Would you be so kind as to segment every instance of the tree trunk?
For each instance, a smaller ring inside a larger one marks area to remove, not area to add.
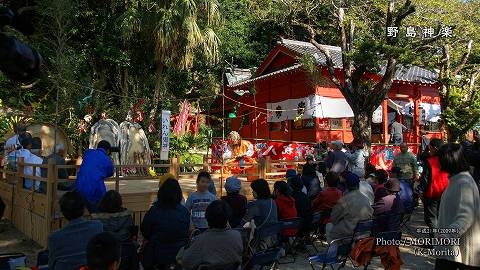
[[[352,131],[354,138],[355,139],[360,140],[363,142],[370,142],[371,140],[371,131],[372,113],[370,113],[366,111],[356,111],[358,112],[354,112],[354,122],[352,127]]]
[[[158,105],[160,101],[160,96],[162,88],[161,83],[162,78],[163,80],[163,64],[159,64],[157,68],[156,73],[157,81],[155,86],[154,93],[151,104],[151,108],[149,116],[149,121],[151,125],[152,122],[155,126],[156,124],[156,118],[157,120],[156,114],[158,109]]]

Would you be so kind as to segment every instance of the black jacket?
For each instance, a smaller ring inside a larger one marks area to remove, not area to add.
[[[189,238],[190,219],[190,215],[187,209],[183,205],[178,205],[174,208],[161,208],[155,203],[146,214],[141,225],[141,231],[143,236],[148,242],[144,249],[142,263],[145,269],[149,269],[156,265],[165,265],[175,263],[176,256],[180,248],[186,244]]]

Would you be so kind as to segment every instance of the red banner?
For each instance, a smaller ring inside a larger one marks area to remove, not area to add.
[[[295,143],[279,142],[251,141],[254,147],[255,155],[254,153],[253,158],[264,157],[269,157],[273,160],[278,160],[293,161],[302,160],[308,155],[313,155],[314,151],[313,144],[303,144]],[[224,141],[221,139],[214,139],[212,146],[212,162],[216,163],[221,161],[224,152],[228,144],[228,141]]]
[[[189,100],[185,100],[182,105],[182,108],[176,122],[174,127],[173,132],[176,135],[183,135],[185,132],[185,126],[190,112],[191,106],[191,104],[187,101]]]
[[[370,162],[378,169],[390,170],[392,167],[394,157],[399,151],[400,153],[400,147],[398,146],[372,145],[372,154],[370,157]],[[418,151],[418,146],[409,146],[409,151],[415,153],[419,152]]]
[[[269,157],[273,160],[295,161],[302,160],[308,155],[314,155],[314,144],[303,144],[283,142],[271,142],[259,141],[253,142],[251,141],[254,146],[255,153],[253,158],[264,157]],[[378,169],[390,170],[392,166],[394,157],[400,150],[399,146],[372,145],[372,153],[370,157],[370,162]],[[220,139],[214,139],[212,146],[212,163],[220,163],[222,159],[222,155],[228,144],[228,141],[224,141]],[[418,146],[409,146],[409,151],[417,154]]]

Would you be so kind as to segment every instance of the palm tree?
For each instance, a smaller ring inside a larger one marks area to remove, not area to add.
[[[161,1],[149,0],[150,4],[147,4],[148,19],[153,19],[152,24],[154,27],[153,31],[155,47],[156,77],[156,85],[152,101],[152,105],[149,118],[151,123],[155,121],[160,97],[165,90],[163,76],[164,69],[167,65],[172,68],[181,70],[190,68],[197,54],[203,56],[209,63],[217,63],[219,54],[218,51],[219,40],[214,30],[220,23],[220,15],[219,4],[217,0],[163,0]]]

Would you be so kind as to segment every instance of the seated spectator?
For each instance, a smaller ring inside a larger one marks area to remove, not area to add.
[[[402,201],[397,194],[400,190],[400,184],[399,180],[395,178],[391,178],[385,183],[385,187],[388,192],[388,194],[375,203],[373,207],[374,211],[374,216],[383,216],[376,219],[376,231],[388,231],[399,230],[401,221],[401,215],[404,211],[404,207]]]
[[[360,179],[359,189],[362,194],[366,196],[369,200],[370,204],[373,205],[374,201],[374,192],[372,187],[366,180],[362,179]]]
[[[244,222],[250,222],[253,220],[257,229],[258,229],[267,224],[274,223],[278,221],[277,208],[275,202],[273,201],[269,186],[267,181],[263,179],[257,179],[251,183],[251,187],[253,191],[253,196],[256,200],[251,201],[248,205],[246,216],[244,218]]]
[[[179,184],[175,179],[169,178],[163,183],[158,192],[157,200],[145,215],[141,227],[141,231],[145,242],[143,253],[142,264],[145,270],[154,269],[166,269],[175,262],[176,255],[180,249],[187,243],[189,238],[190,218],[189,212],[185,207],[181,205],[182,195],[182,191]]]
[[[287,183],[291,186],[290,182],[297,177],[299,177],[301,176],[297,174],[296,170],[292,169],[287,169],[285,176],[286,180],[287,178]],[[304,185],[302,180],[302,185],[300,189],[303,193],[307,194],[307,189]]]
[[[92,214],[92,218],[102,222],[104,231],[112,233],[121,244],[122,246],[122,260],[119,269],[138,269],[138,258],[136,252],[136,246],[132,239],[132,230],[134,226],[132,215],[130,211],[122,207],[122,199],[120,194],[114,190],[109,190],[102,198],[98,206],[99,212]]]
[[[33,154],[43,159],[42,146],[42,142],[40,137],[33,137],[32,140],[31,150],[30,150],[32,154]]]
[[[364,180],[372,186],[372,190],[376,184],[375,179],[375,175],[376,169],[374,165],[370,163],[368,163],[365,167],[365,173]]]
[[[227,192],[227,196],[222,196],[222,200],[228,203],[232,210],[232,214],[229,220],[229,225],[233,228],[239,227],[244,216],[245,216],[247,209],[247,198],[239,193],[241,189],[241,182],[238,178],[234,177],[227,177],[225,184],[225,188]]]
[[[303,167],[301,179],[302,179],[303,183],[307,190],[307,197],[311,200],[316,197],[316,196],[321,190],[319,178],[317,177],[315,165],[309,164]]]
[[[232,211],[227,203],[221,200],[217,200],[208,205],[205,215],[208,223],[209,229],[198,236],[184,252],[181,261],[182,266],[186,269],[197,269],[201,266],[206,267],[216,267],[236,265],[240,265],[242,261],[243,245],[240,232],[229,228],[228,223]]]
[[[44,158],[43,159],[42,164],[48,164],[49,160],[52,158],[55,165],[64,165],[66,164],[65,157],[65,146],[62,144],[58,144],[56,145],[55,146],[55,152]],[[74,188],[74,183],[68,182],[60,182],[62,183],[58,183],[58,190],[66,191],[71,190]],[[57,169],[58,171],[57,178],[63,180],[68,179],[69,176],[66,168],[59,168]],[[41,171],[41,175],[46,178],[48,175],[47,176],[48,169],[42,167]]]
[[[402,172],[400,167],[393,167],[390,174],[390,178],[395,178],[399,180],[400,182],[400,190],[397,194],[403,204],[405,209],[404,209],[406,213],[410,213],[412,212],[414,208],[413,193],[412,189],[410,185],[406,180],[402,178]],[[447,181],[448,183],[448,178]]]
[[[376,183],[374,189],[374,203],[375,203],[383,197],[387,195],[388,195],[388,193],[384,186],[384,185],[388,179],[388,175],[386,171],[382,169],[380,169],[375,172],[375,179]]]
[[[197,188],[196,192],[191,192],[186,202],[186,207],[189,212],[191,212],[192,228],[197,229],[201,231],[208,229],[208,225],[205,216],[205,212],[207,207],[211,202],[216,200],[216,196],[209,192],[208,188],[211,181],[210,173],[206,172],[200,172],[197,177],[196,184]]]
[[[334,207],[331,216],[331,223],[327,224],[326,231],[326,236],[328,241],[344,237],[351,236],[358,222],[362,220],[369,219],[372,217],[373,211],[367,197],[362,194],[359,190],[359,184],[360,180],[357,178],[351,177],[346,180],[346,185],[347,191]]]
[[[93,237],[89,242],[87,246],[87,268],[82,268],[81,270],[115,270],[122,269],[119,267],[121,259],[121,247],[120,243],[116,237],[110,233],[104,232]]]
[[[320,192],[317,196],[312,203],[314,213],[315,212],[327,212],[331,211],[338,201],[342,196],[342,193],[337,187],[339,181],[339,177],[337,173],[331,171],[326,174],[325,179],[328,187]],[[325,215],[327,216],[322,217],[322,224],[330,223],[330,215]]]
[[[305,233],[308,229],[310,225],[312,217],[312,213],[311,202],[308,198],[306,194],[301,191],[302,187],[303,187],[303,183],[299,176],[290,179],[289,185],[292,190],[291,196],[294,198],[298,217],[302,218],[302,226],[300,230],[301,233]]]
[[[32,146],[32,139],[31,134],[27,133],[19,137],[22,148],[14,152],[17,157],[17,164],[19,167],[23,167],[23,171],[25,178],[24,182],[23,187],[27,189],[32,189],[32,186],[35,191],[40,191],[40,181],[36,180],[28,179],[28,176],[34,176],[41,177],[41,172],[40,168],[31,166],[25,166],[25,164],[42,164],[42,159],[31,152]]]
[[[294,199],[291,195],[291,193],[287,183],[283,181],[277,181],[274,185],[274,192],[275,202],[277,207],[278,219],[281,220],[296,218],[297,216],[297,212]],[[282,235],[286,237],[294,237],[297,233],[297,229],[288,229],[283,231],[282,230]]]
[[[86,264],[86,258],[85,251],[88,243],[96,234],[103,232],[103,226],[101,222],[94,220],[87,220],[83,218],[85,206],[85,203],[80,193],[76,192],[66,192],[61,198],[59,203],[61,212],[68,222],[63,228],[52,233],[48,239],[48,262],[50,270],[66,270],[77,269]]]

